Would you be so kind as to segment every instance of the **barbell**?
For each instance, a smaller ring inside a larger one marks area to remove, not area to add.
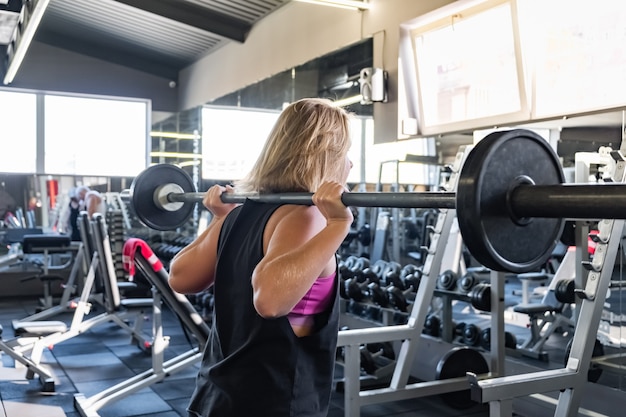
[[[484,266],[494,270],[520,273],[537,269],[547,260],[562,234],[565,219],[626,219],[626,187],[622,184],[611,183],[593,184],[566,184],[558,156],[542,137],[529,130],[515,129],[491,133],[475,145],[468,154],[459,174],[456,192],[372,192],[344,193],[341,199],[346,206],[367,207],[455,209],[461,234],[470,253]],[[147,226],[159,230],[172,230],[184,225],[192,215],[195,203],[202,202],[205,193],[198,193],[190,175],[172,164],[151,165],[133,180],[130,191],[131,206],[140,220]],[[307,205],[312,205],[312,193],[259,194],[224,194],[220,197],[224,203],[243,203],[247,198],[260,202]]]

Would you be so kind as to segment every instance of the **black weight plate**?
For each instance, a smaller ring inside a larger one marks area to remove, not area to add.
[[[195,203],[184,203],[182,207],[175,211],[168,211],[157,205],[154,201],[154,194],[156,189],[161,186],[167,184],[175,184],[181,187],[184,193],[195,193],[196,189],[192,179],[185,171],[171,164],[160,164],[151,166],[142,172],[133,180],[130,190],[130,199],[132,207],[140,221],[145,225],[153,229],[162,231],[175,229],[185,224],[191,216],[193,212]]]
[[[594,383],[598,382],[604,370],[597,364],[592,361],[589,366],[587,377],[587,381]],[[604,347],[600,341],[596,338],[592,352],[592,358],[600,357],[605,355]],[[573,339],[570,339],[566,346],[564,358],[564,364],[567,368],[567,363],[572,349]]]
[[[546,140],[533,132],[521,129],[491,133],[480,141],[470,152],[461,170],[457,190],[457,213],[459,226],[464,242],[473,256],[483,265],[491,269],[519,273],[535,270],[546,262],[560,237],[563,229],[564,219],[543,218],[517,219],[513,216],[512,211],[507,202],[508,195],[521,178],[528,178],[536,185],[556,185],[565,182],[559,159]]]
[[[438,363],[436,371],[436,380],[442,380],[460,377],[465,377],[467,372],[472,372],[478,375],[489,372],[489,367],[486,360],[481,353],[474,349],[466,347],[455,347],[446,353]],[[444,403],[453,408],[458,409],[466,409],[478,403],[471,399],[471,394],[470,389],[441,394],[440,396]]]

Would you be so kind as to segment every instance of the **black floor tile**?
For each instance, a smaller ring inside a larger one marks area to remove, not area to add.
[[[169,378],[152,386],[152,390],[158,394],[162,398],[167,401],[177,400],[182,399],[186,401],[190,398],[195,386],[195,377],[190,378]]]
[[[131,341],[130,333],[114,323],[102,323],[74,337],[54,344],[51,350],[45,349],[41,364],[52,369],[56,382],[56,393],[42,394],[38,379],[25,380],[26,368],[14,369],[14,361],[3,354],[0,370],[0,397],[7,410],[25,410],[27,404],[34,413],[49,412],[53,415],[80,417],[74,406],[74,394],[80,393],[90,398],[152,367],[152,357]],[[197,362],[172,374],[163,380],[110,403],[98,410],[101,417],[169,417],[186,416],[186,408],[193,389],[199,366]],[[489,417],[488,405],[478,405],[461,410],[449,406],[437,396],[363,406],[360,411],[362,417],[400,416],[443,417]],[[620,398],[618,409],[622,410],[626,404],[626,377],[606,374],[601,377],[601,384],[587,388],[581,406],[610,417],[617,416],[615,398]],[[549,363],[522,357],[509,357],[505,371],[510,374],[563,367],[564,347],[571,335],[554,334],[546,343],[545,348],[549,355]],[[164,335],[170,339],[164,354],[166,360],[190,351],[195,343],[188,340],[178,320],[167,308],[163,310]],[[555,407],[554,403],[557,394],[551,393],[516,399],[512,403],[515,417],[540,417],[553,415]],[[17,317],[24,317],[32,310],[32,302],[16,301],[0,302],[0,324],[4,325],[4,339],[12,334],[11,321]],[[341,417],[345,415],[343,393],[333,391],[328,417]],[[145,331],[150,332],[152,323],[151,314],[147,313],[142,318]],[[527,336],[527,329],[518,326],[514,330],[519,340]],[[103,309],[99,307],[94,309],[86,320],[102,313]],[[65,313],[57,318],[69,323],[73,315]],[[9,417],[30,417],[30,414],[19,414],[15,411]],[[476,316],[476,323],[487,320],[488,316]],[[611,386],[621,387],[622,391],[612,390]]]
[[[99,412],[101,417],[118,417],[123,416],[127,417],[145,415],[153,415],[157,413],[173,411],[170,405],[156,394],[152,392],[142,392],[131,395],[102,408]]]

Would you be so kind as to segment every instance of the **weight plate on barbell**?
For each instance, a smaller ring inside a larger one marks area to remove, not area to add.
[[[564,182],[564,177],[558,157],[544,138],[528,130],[517,129],[489,134],[471,150],[461,170],[457,188],[457,213],[459,226],[464,242],[473,256],[483,265],[494,270],[519,273],[534,270],[546,262],[562,233],[564,219],[552,218],[516,218],[514,201],[510,200],[510,193],[515,186],[521,186],[525,183],[537,185],[557,185]]]
[[[185,171],[173,165],[168,164],[152,165],[142,172],[133,180],[130,190],[130,200],[135,213],[141,222],[152,229],[165,231],[175,229],[185,224],[191,216],[196,203],[185,203],[178,209],[174,211],[167,211],[154,201],[156,190],[166,184],[175,184],[181,189],[180,193],[195,193],[196,189],[192,179]]]

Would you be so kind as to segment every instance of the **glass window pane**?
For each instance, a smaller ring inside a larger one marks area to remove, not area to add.
[[[93,98],[46,95],[45,100],[45,172],[51,174],[105,176],[134,176],[146,168],[147,164],[148,115],[149,107],[147,102]]]
[[[523,107],[516,54],[511,8],[508,2],[486,10],[478,11],[462,11],[427,27],[414,29],[414,42],[422,117],[422,127],[425,131],[434,126],[441,126],[521,112]]]
[[[202,174],[203,178],[213,180],[235,180],[242,179],[250,170],[254,164],[274,124],[279,116],[279,112],[237,109],[214,108],[204,107],[202,114],[202,149],[203,159]]]
[[[36,173],[36,95],[31,93],[21,93],[0,91],[0,114],[4,115],[0,124],[0,172],[13,173]]]
[[[536,118],[556,116],[593,111],[623,106],[626,102],[626,54],[623,49],[626,42],[626,3],[622,0],[602,0],[594,3],[592,8],[587,0],[552,0],[548,2],[525,1],[519,2],[520,14],[520,29],[535,64],[535,89],[534,106]]]

